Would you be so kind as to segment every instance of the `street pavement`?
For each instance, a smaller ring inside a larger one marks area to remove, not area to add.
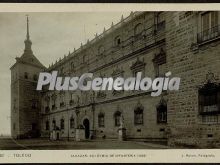
[[[68,150],[81,149],[79,150],[88,149],[168,149],[169,147],[165,145],[147,142],[133,141],[129,141],[107,140],[95,140],[79,141],[67,140],[51,141],[48,139],[38,138],[40,139],[29,139],[15,140],[11,138],[0,138],[0,149],[3,150],[30,150],[28,149],[35,150]]]

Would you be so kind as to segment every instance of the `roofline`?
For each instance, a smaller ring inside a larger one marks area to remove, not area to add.
[[[16,63],[11,66],[10,69],[11,71],[15,66],[16,65],[19,63],[28,65],[36,67],[36,68],[47,69],[42,63],[42,67],[37,65],[32,64],[22,61],[16,61]]]

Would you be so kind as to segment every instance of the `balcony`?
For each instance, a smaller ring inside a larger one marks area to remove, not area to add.
[[[203,31],[197,34],[197,41],[199,44],[204,43],[208,41],[211,41],[216,39],[219,38],[220,34],[220,26],[218,25],[219,26],[215,26],[209,29]]]

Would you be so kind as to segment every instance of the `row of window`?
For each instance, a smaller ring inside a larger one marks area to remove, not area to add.
[[[198,43],[204,42],[209,40],[214,39],[220,35],[220,28],[218,24],[219,20],[218,22],[219,16],[218,11],[212,11],[208,12],[203,12],[201,15],[201,31],[198,35]]]
[[[75,122],[73,117],[71,117],[70,120],[70,129],[76,128],[75,127]],[[65,120],[62,118],[60,121],[60,128],[61,130],[65,129],[65,122],[64,124]],[[53,120],[52,123],[53,130],[59,129],[59,127],[57,127],[56,122],[56,120]],[[50,130],[50,124],[48,120],[47,119],[45,129],[48,130]]]
[[[30,73],[24,72],[24,79],[30,79],[29,74]],[[32,79],[35,81],[39,80],[38,79],[38,78],[37,74],[34,74]]]
[[[167,109],[166,105],[161,105],[157,107],[157,122],[160,123],[166,123],[167,121]],[[144,120],[143,119],[143,111],[144,111],[142,107],[139,107],[134,110],[134,124],[137,125],[143,125]],[[120,126],[122,121],[121,122],[122,114],[120,111],[116,111],[114,114],[114,125],[116,126]],[[105,117],[104,113],[99,113],[98,118],[98,126],[101,127],[105,127]],[[54,120],[52,121],[53,129],[62,129],[61,130],[65,129],[64,126],[64,119],[63,117],[60,121],[60,128],[56,126],[56,120]],[[76,128],[75,127],[75,122],[73,117],[71,117],[69,122],[70,124],[70,129]],[[49,121],[46,121],[46,130],[50,130],[50,126]]]
[[[135,27],[134,30],[134,37],[137,38],[141,38],[138,36],[142,35],[142,34],[145,29],[143,24],[142,23],[138,23]],[[157,22],[154,27],[155,27],[157,31],[161,30],[165,28],[165,21],[158,19]],[[119,47],[122,43],[123,42],[122,39],[121,35],[117,35],[114,39],[114,43],[113,46],[115,47]],[[104,55],[105,51],[106,51],[104,46],[102,45],[101,44],[98,48],[98,56],[100,56]],[[89,55],[84,55],[83,58],[82,63],[87,64],[85,63],[89,62]],[[71,70],[75,70],[75,67],[74,62],[71,62],[70,65]],[[63,68],[61,68],[60,71],[60,73],[63,73]]]
[[[156,77],[160,75],[160,76],[164,76],[163,72],[162,74],[161,71],[160,66],[166,63],[166,54],[162,47],[159,53],[154,56],[153,62],[155,65],[155,67]],[[133,75],[135,77],[138,72],[143,72],[141,73],[145,74],[145,67],[146,63],[144,61],[144,59],[140,60],[138,57],[137,60],[132,64],[130,68]],[[114,70],[111,76],[112,76],[114,80],[116,78],[119,77],[123,77],[124,71],[125,70],[119,69],[118,68]],[[65,93],[61,93],[60,96],[60,107],[66,106],[65,105]],[[72,105],[74,104],[75,93],[71,93],[70,96],[69,104]],[[56,107],[56,96],[55,93],[52,97],[51,95],[53,105],[52,106],[53,111]],[[49,101],[50,99],[48,95],[46,100],[45,98],[46,104],[45,111],[48,110],[49,106]],[[106,97],[106,95],[107,94],[98,92],[97,94],[97,98]],[[122,91],[114,91],[113,89],[112,94],[114,97],[116,94],[120,94],[124,92]],[[85,83],[84,85],[86,85],[86,80]]]
[[[217,11],[213,11],[211,12],[205,12],[201,14],[201,33],[198,34],[198,42],[203,42],[214,38],[220,35],[220,28],[218,25],[218,13]],[[142,23],[139,23],[135,26],[134,31],[134,35],[138,35],[141,34],[144,29],[144,27]],[[121,44],[121,38],[119,34],[118,36],[116,36],[114,40],[115,46],[117,46]],[[100,55],[104,54],[105,50],[104,46],[102,45],[100,45],[98,49],[98,54]],[[83,58],[83,63],[87,62],[88,60],[88,55],[84,55]],[[75,67],[74,62],[71,62],[71,70],[75,70]],[[61,75],[62,74],[64,70],[62,67],[60,70]],[[157,22],[158,25],[165,21],[161,21],[163,22]],[[28,75],[24,76],[27,77],[27,76]]]
[[[208,83],[203,86],[203,87],[199,89],[199,111],[200,115],[210,115],[212,116],[220,113],[220,85],[214,83],[208,82]]]

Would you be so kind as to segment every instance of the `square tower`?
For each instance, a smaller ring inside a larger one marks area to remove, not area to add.
[[[16,57],[16,63],[10,68],[11,72],[11,136],[14,138],[19,138],[36,137],[40,135],[39,121],[40,103],[40,93],[36,89],[38,77],[39,72],[43,71],[45,68],[40,62],[34,55],[31,48],[32,43],[30,39],[29,32],[29,21],[27,16],[27,34],[25,42],[24,40],[25,45],[24,54],[20,57]]]

